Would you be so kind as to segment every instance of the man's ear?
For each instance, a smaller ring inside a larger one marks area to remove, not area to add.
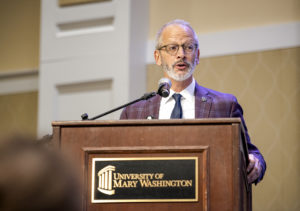
[[[161,66],[162,62],[161,61],[161,56],[159,51],[157,50],[155,50],[154,53],[154,57],[157,65]]]
[[[200,50],[198,48],[196,58],[196,64],[198,65],[199,64],[200,56]]]

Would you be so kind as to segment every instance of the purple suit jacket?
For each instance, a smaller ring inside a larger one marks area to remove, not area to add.
[[[262,166],[262,173],[256,182],[256,183],[260,181],[263,177],[266,169],[266,164],[264,159],[262,155],[255,145],[251,143],[243,116],[243,111],[241,107],[237,101],[236,97],[230,94],[223,93],[212,90],[201,86],[196,83],[195,88],[195,118],[225,118],[236,117],[240,118],[244,126],[245,130],[248,148],[249,153],[253,154],[259,159]],[[122,112],[120,119],[145,119],[150,116],[154,119],[158,119],[159,115],[159,111],[161,98],[158,94],[156,96],[148,100],[139,102],[129,106],[125,108]]]

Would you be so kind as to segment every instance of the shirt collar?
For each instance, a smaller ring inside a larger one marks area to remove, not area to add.
[[[183,96],[181,97],[191,102],[193,102],[192,99],[194,97],[195,85],[195,80],[194,77],[191,83],[190,83],[188,87],[187,87],[179,93]],[[166,103],[170,100],[173,99],[172,96],[175,92],[171,89],[170,88],[170,93],[168,97],[164,98],[162,98],[161,103],[165,104]]]

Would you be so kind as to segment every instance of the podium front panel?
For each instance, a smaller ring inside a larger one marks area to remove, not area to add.
[[[245,174],[246,158],[245,154],[246,146],[243,139],[242,128],[240,119],[206,119],[204,120],[132,120],[110,121],[82,122],[61,122],[53,123],[55,133],[54,135],[56,144],[65,152],[70,152],[74,155],[74,162],[80,164],[82,170],[81,174],[84,181],[83,206],[83,210],[125,210],[157,210],[161,211],[166,210],[195,210],[199,211],[204,210],[211,210],[215,211],[224,210],[249,210],[249,190]],[[137,201],[127,202],[121,201],[116,203],[109,201],[105,203],[93,203],[91,191],[92,187],[92,162],[94,158],[150,158],[152,157],[158,158],[163,157],[169,158],[192,157],[198,157],[198,169],[197,186],[198,196],[196,201],[160,201],[155,202]]]

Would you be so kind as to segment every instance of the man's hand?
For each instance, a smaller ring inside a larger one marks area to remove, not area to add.
[[[247,177],[249,185],[251,183],[252,183],[260,176],[262,169],[261,165],[259,161],[253,154],[249,154],[249,164],[247,168],[247,172],[248,176]]]

